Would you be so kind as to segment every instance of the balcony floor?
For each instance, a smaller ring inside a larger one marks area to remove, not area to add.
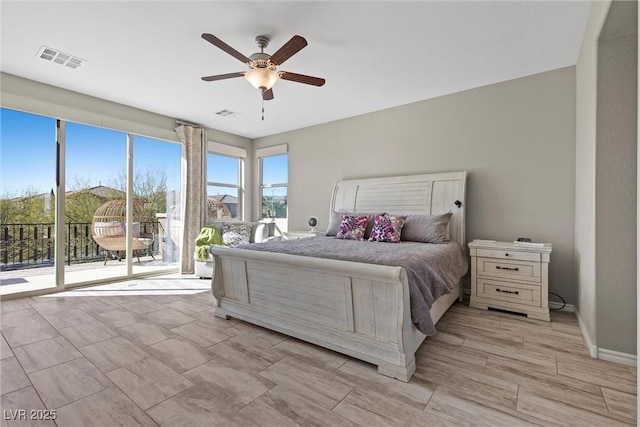
[[[24,292],[46,289],[55,287],[55,271],[53,266],[27,268],[0,272],[0,296]],[[65,283],[67,287],[111,280],[126,278],[126,261],[110,260],[104,266],[104,261],[65,265]],[[135,257],[133,264],[133,275],[148,275],[175,272],[177,268],[177,263],[164,261],[147,256],[140,256],[140,263]]]

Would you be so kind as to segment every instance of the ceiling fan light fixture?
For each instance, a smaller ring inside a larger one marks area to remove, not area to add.
[[[266,68],[253,68],[245,73],[245,79],[257,89],[260,89],[264,91],[271,89],[276,82],[280,77],[278,73],[273,70]]]

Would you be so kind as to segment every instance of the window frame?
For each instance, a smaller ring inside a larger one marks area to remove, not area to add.
[[[245,167],[244,163],[246,156],[246,150],[209,141],[207,145],[206,160],[206,172],[205,179],[206,183],[204,196],[205,202],[208,197],[208,188],[211,186],[235,189],[237,192],[237,217],[230,219],[234,221],[244,221],[244,190],[243,183],[245,182],[243,178]],[[238,160],[237,184],[225,182],[211,181],[207,180],[210,165],[209,162],[209,155]]]
[[[259,160],[259,184],[258,186],[259,216],[262,221],[267,219],[272,220],[278,219],[287,222],[289,217],[288,212],[288,192],[289,176],[288,169],[289,157],[286,143],[283,145],[256,150],[256,156]],[[264,190],[268,188],[286,188],[287,200],[285,212],[285,216],[283,218],[273,217],[267,217],[263,215],[263,209],[262,204],[264,199],[263,194]],[[271,157],[282,156],[287,155],[287,182],[264,184],[264,159]]]

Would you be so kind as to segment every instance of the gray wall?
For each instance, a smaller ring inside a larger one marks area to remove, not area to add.
[[[326,227],[331,193],[336,181],[343,178],[382,176],[465,170],[469,172],[467,199],[467,237],[511,241],[522,236],[554,244],[550,268],[550,289],[572,304],[576,302],[574,260],[575,129],[575,67],[569,67],[364,115],[254,140],[254,147],[258,148],[285,143],[289,144],[289,230],[305,230],[308,216],[318,216],[320,228]]]
[[[615,32],[617,14],[621,14],[621,18],[638,16],[636,11],[626,12],[620,8],[619,2],[614,2],[607,17],[598,46],[596,177],[596,290],[597,347],[635,355],[636,349],[636,261],[637,139],[637,60],[638,54],[637,19],[635,23],[635,31],[628,33],[626,28],[620,29],[621,36]],[[624,3],[624,10],[628,9],[631,3]],[[604,37],[610,32],[614,33],[609,37]]]
[[[586,32],[576,68],[576,184],[576,260],[578,287],[577,313],[592,355],[602,357],[602,349],[636,355],[637,240],[635,236],[637,227],[636,181],[637,167],[637,2],[593,2]]]

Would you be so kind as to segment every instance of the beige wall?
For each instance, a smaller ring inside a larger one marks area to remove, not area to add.
[[[613,39],[601,40],[598,51],[598,105],[596,159],[596,308],[598,347],[634,354],[636,349],[635,341],[636,331],[636,216],[637,124],[637,33],[629,33]]]
[[[570,67],[360,116],[254,140],[255,149],[285,143],[289,144],[289,230],[305,230],[308,216],[318,216],[321,227],[326,227],[331,193],[336,180],[344,178],[382,176],[465,170],[469,172],[467,199],[467,238],[497,239],[510,241],[522,236],[554,244],[550,269],[550,289],[572,304],[576,301],[574,261],[575,128],[575,68]]]
[[[579,297],[577,309],[592,354],[604,358],[617,358],[616,352],[636,355],[637,238],[637,83],[637,2],[593,2],[589,22],[576,68],[577,94],[576,129],[576,258]]]
[[[576,308],[591,345],[596,346],[596,278],[595,267],[596,263],[595,248],[595,182],[597,87],[597,47],[598,39],[610,5],[610,1],[592,2],[591,12],[576,67],[576,154],[575,241],[576,266],[578,285],[578,297]]]

